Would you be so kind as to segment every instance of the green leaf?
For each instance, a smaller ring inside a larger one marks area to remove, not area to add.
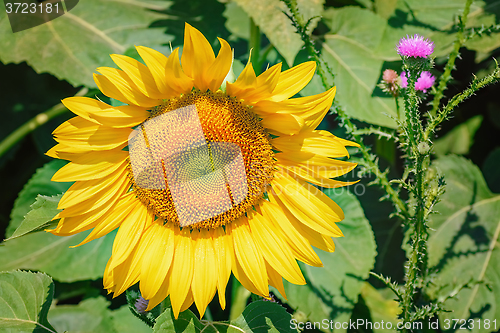
[[[54,286],[50,277],[42,273],[34,273],[28,272],[17,271],[13,272],[4,272],[0,273],[0,331],[7,333],[35,332],[39,333],[44,332],[55,332],[53,328],[47,320],[47,314],[53,298]]]
[[[254,21],[269,40],[276,48],[285,59],[289,66],[293,65],[295,57],[303,45],[301,38],[296,32],[296,30],[292,25],[291,20],[282,11],[289,12],[286,6],[281,0],[234,0]],[[321,15],[323,11],[323,6],[324,0],[298,0],[297,3],[300,13],[306,21],[310,18]],[[315,26],[318,20],[317,19],[312,21],[310,32]]]
[[[123,332],[115,329],[113,317],[108,307],[110,303],[103,297],[97,297],[84,300],[77,305],[62,305],[54,307],[51,309],[48,316],[51,323],[58,332],[85,333],[85,332],[100,333],[112,333]],[[132,318],[134,317],[130,314]]]
[[[346,7],[339,9],[325,11],[324,21],[332,30],[324,36],[325,41],[321,46],[321,57],[331,68],[335,76],[334,82],[337,87],[336,102],[340,104],[349,116],[362,121],[387,127],[396,128],[396,123],[391,117],[397,117],[394,99],[376,89],[381,77],[383,60],[373,54],[382,42],[382,38],[387,27],[387,21],[368,10],[355,7]],[[325,90],[319,85],[319,81],[316,77],[316,82],[308,86],[305,90],[306,94],[318,93]]]
[[[438,156],[449,154],[467,154],[474,141],[474,135],[481,125],[483,118],[480,114],[471,118],[462,124],[458,125],[445,135],[434,142],[433,149]]]
[[[128,305],[125,305],[116,310],[111,313],[113,319],[115,330],[120,333],[151,333],[152,329],[143,322],[134,316],[132,314]]]
[[[153,332],[157,333],[161,332],[176,333],[197,333],[201,331],[208,333],[215,333],[221,331],[227,333],[246,333],[269,332],[267,333],[278,332],[282,333],[291,332],[298,332],[291,328],[291,315],[281,306],[276,303],[265,301],[255,301],[248,305],[239,317],[229,322],[219,322],[201,321],[189,310],[180,313],[178,319],[174,318],[171,308],[167,308],[157,319]]]
[[[60,211],[57,207],[62,194],[55,196],[48,196],[38,195],[35,202],[31,206],[31,211],[28,212],[20,226],[16,230],[13,235],[6,240],[11,240],[27,234],[33,232],[42,230],[54,224],[51,220]]]
[[[378,329],[374,326],[373,331],[375,333],[381,333],[396,332],[396,328],[398,323],[398,315],[401,311],[397,303],[394,299],[394,294],[390,289],[376,290],[369,282],[365,282],[361,290],[361,295],[366,305],[370,311],[370,315],[372,323],[386,323],[384,327]],[[387,323],[391,323],[393,329],[387,329]]]
[[[114,237],[114,232],[82,246],[75,248],[68,247],[79,244],[88,235],[89,231],[72,236],[62,237],[43,232],[32,233],[0,244],[0,270],[27,269],[38,270],[48,273],[55,279],[62,282],[70,282],[89,279],[93,280],[102,277],[105,266],[111,255],[111,250]],[[67,162],[57,160],[48,163],[37,171],[20,193],[11,214],[12,220],[9,229],[14,229],[19,220],[19,216],[26,215],[30,208],[30,204],[34,202],[38,192],[44,195],[52,195],[60,193],[68,188],[71,183],[58,183],[49,181],[54,173]]]
[[[493,192],[498,193],[500,192],[500,174],[498,171],[498,165],[500,165],[500,148],[497,147],[489,154],[483,164],[483,173],[487,183],[489,187]]]
[[[449,156],[438,159],[433,166],[444,175],[447,183],[446,192],[443,196],[443,200],[435,207],[440,215],[433,215],[431,226],[436,231],[431,233],[428,244],[429,258],[429,265],[434,268],[436,274],[432,286],[429,290],[431,297],[439,297],[443,299],[451,294],[457,293],[454,297],[445,302],[445,308],[451,311],[440,314],[441,323],[446,319],[473,319],[482,318],[482,323],[487,319],[491,321],[500,318],[500,305],[498,297],[500,293],[500,255],[498,251],[498,245],[500,233],[500,196],[490,192],[479,169],[469,161],[463,158],[455,156]],[[475,325],[473,332],[489,332],[498,330],[492,323],[489,329],[482,326]],[[461,288],[470,281],[474,282],[467,288]]]
[[[14,204],[14,206],[11,212],[11,220],[6,232],[6,237],[12,236],[15,230],[19,227],[25,216],[31,209],[30,205],[34,202],[39,194],[41,195],[50,196],[59,194],[67,190],[72,183],[63,183],[53,182],[50,180],[55,172],[68,162],[60,160],[55,160],[45,164],[42,168],[39,168],[29,181],[25,184],[23,189],[19,194]]]
[[[284,284],[288,299],[287,303],[294,309],[305,314],[311,322],[320,322],[327,317],[335,322],[348,322],[363,286],[364,281],[373,267],[376,254],[376,247],[373,232],[356,197],[345,189],[341,189],[324,191],[344,210],[345,219],[338,224],[345,237],[335,239],[336,250],[332,253],[317,251],[324,265],[322,268],[303,265],[303,271],[308,283],[304,286],[299,286],[288,283]],[[341,194],[335,194],[342,190]]]
[[[223,15],[226,19],[225,26],[231,33],[234,37],[242,38],[248,40],[250,39],[250,18],[246,12],[235,2],[230,2],[226,4],[226,6]]]
[[[170,17],[157,12],[168,6],[169,2],[140,1],[120,0],[116,1],[106,0],[86,0],[81,2],[69,12],[54,20],[30,29],[15,33],[12,33],[8,18],[5,12],[0,13],[0,60],[4,63],[19,63],[25,61],[39,73],[47,72],[76,86],[83,85],[91,87],[95,87],[92,74],[97,67],[112,65],[109,54],[114,53],[121,54],[134,45],[141,45],[156,47],[168,43],[172,36],[164,35],[163,28],[149,28],[153,22]]]
[[[292,329],[290,324],[291,316],[283,307],[276,303],[265,301],[254,301],[246,307],[241,316],[230,322],[228,332],[283,332],[295,332],[297,331]]]
[[[196,316],[189,310],[187,310],[179,314],[179,316],[176,320],[171,308],[167,308],[157,319],[154,327],[153,332],[157,333],[155,332],[195,333],[202,331],[207,325],[202,324]],[[213,332],[213,328],[209,327],[204,331],[209,332]]]
[[[82,280],[94,280],[102,277],[107,262],[111,256],[111,252],[115,231],[103,237],[76,248],[69,248],[69,246],[78,245],[89,233],[88,231],[71,236],[60,237],[44,232],[32,233],[19,238],[2,243],[0,247],[0,271],[18,269],[22,268],[43,271],[50,275],[55,279],[62,282],[70,282]]]

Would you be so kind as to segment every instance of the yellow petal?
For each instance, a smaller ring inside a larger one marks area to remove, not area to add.
[[[244,99],[247,104],[252,104],[259,101],[259,100],[267,98],[271,96],[274,89],[276,87],[281,69],[281,63],[278,63],[267,70],[256,78],[255,83],[250,87],[239,93],[238,96],[240,99]]]
[[[347,150],[343,144],[332,136],[331,137],[323,135],[318,131],[303,131],[295,135],[280,136],[271,140],[272,145],[282,152],[293,152],[302,151],[329,157],[340,157],[347,156],[348,154]]]
[[[142,296],[146,299],[149,299],[153,297],[157,294],[171,266],[174,252],[174,232],[171,224],[163,225],[164,220],[159,220],[145,231],[145,239],[149,237],[150,241],[142,259],[142,264],[140,282],[140,288]]]
[[[193,295],[192,288],[191,288],[188,293],[185,299],[183,304],[181,305],[180,312],[182,312],[188,309],[192,304],[194,300]],[[179,317],[175,317],[176,319]],[[201,318],[201,315],[200,316]]]
[[[243,216],[237,220],[230,223],[228,227],[230,231],[233,241],[233,246],[235,254],[235,257],[245,274],[255,286],[259,295],[268,295],[268,280],[264,260],[260,251],[257,247],[253,236],[248,225],[247,218]]]
[[[145,228],[151,224],[154,219],[154,216],[142,202],[139,202],[122,222],[114,240],[112,251],[112,262],[110,265],[110,269],[112,269],[126,260],[140,239]]]
[[[128,137],[132,130],[127,128],[116,128],[101,126],[87,121],[80,117],[75,117],[64,123],[53,132],[56,141],[61,144],[75,148],[75,151],[82,150],[108,150],[125,146],[128,140]]]
[[[46,155],[55,158],[63,159],[75,162],[76,161],[82,158],[88,154],[98,152],[104,153],[104,151],[94,150],[88,147],[87,148],[77,147],[68,146],[63,144],[57,144],[52,148],[46,152]],[[105,151],[113,154],[122,150],[122,148],[121,147],[113,149],[107,150]]]
[[[280,163],[280,166],[283,172],[286,172],[295,178],[298,177],[303,180],[307,182],[321,187],[328,188],[335,188],[347,186],[357,183],[357,181],[353,182],[345,182],[327,178],[322,177],[311,170],[303,168],[303,167],[295,165],[291,166],[285,165]]]
[[[133,106],[121,106],[116,108],[95,99],[84,97],[71,97],[63,100],[62,103],[73,112],[78,115],[89,121],[106,126],[113,127],[132,127],[144,121],[149,116],[149,112],[144,108]]]
[[[213,244],[215,252],[215,257],[217,261],[217,273],[218,271],[217,285],[219,301],[222,309],[225,309],[225,292],[226,288],[231,272],[231,261],[233,249],[232,246],[232,240],[230,236],[226,234],[226,233],[222,227],[219,227],[214,230],[211,230],[213,240]]]
[[[258,246],[264,258],[279,274],[292,283],[302,285],[306,283],[298,265],[291,253],[291,249],[282,237],[281,232],[282,231],[277,229],[280,227],[274,226],[273,220],[265,215],[255,213],[249,215],[248,221],[253,238]]]
[[[237,97],[242,98],[239,96],[249,90],[254,89],[255,84],[257,79],[252,64],[249,60],[247,64],[235,82],[233,83],[228,82],[226,86],[226,92],[228,95]]]
[[[194,86],[203,91],[208,88],[207,83],[204,79],[204,73],[213,63],[215,59],[215,56],[211,46],[202,33],[187,23],[185,25],[184,43],[181,61],[185,73],[194,80]]]
[[[101,75],[94,73],[93,75],[94,81],[100,90],[104,95],[127,104],[136,104],[128,97],[109,79],[103,75]]]
[[[324,178],[334,178],[345,174],[355,168],[357,164],[355,163],[329,158],[311,153],[305,152],[296,152],[294,153],[278,153],[274,155],[281,165],[294,166],[298,167]]]
[[[148,107],[152,107],[160,104],[162,100],[148,97],[143,93],[140,90],[128,76],[122,71],[118,69],[107,67],[100,67],[95,70],[100,73],[112,83],[116,88],[130,103],[126,104],[133,104],[139,106]]]
[[[161,99],[163,98],[150,71],[145,65],[134,59],[123,55],[111,54],[112,59],[121,69],[135,85],[141,93],[150,98],[155,99]]]
[[[130,193],[123,194],[116,202],[114,206],[110,208],[106,214],[100,219],[99,223],[83,241],[76,246],[80,246],[100,237],[104,236],[115,229],[118,228],[132,211],[134,209],[140,205],[144,205],[136,198],[135,192],[128,192]]]
[[[232,51],[230,46],[224,39],[218,38],[221,45],[221,47],[217,57],[211,66],[206,70],[205,75],[205,81],[209,90],[216,92],[219,89],[222,83],[225,78],[231,67],[232,61]]]
[[[179,232],[177,226],[175,237],[175,251],[171,269],[172,273],[170,279],[170,297],[174,316],[177,317],[191,287],[193,275],[194,262],[194,253],[193,244],[190,233],[189,228],[184,228]]]
[[[338,205],[320,190],[313,186],[299,179],[295,179],[284,173],[276,172],[275,177],[272,183],[272,189],[276,195],[275,198],[279,201],[300,221],[314,230],[328,236],[337,237],[341,237],[342,233],[335,223],[341,221],[344,217],[342,210]]]
[[[59,201],[59,207],[70,207],[81,203],[94,197],[101,197],[106,196],[106,192],[116,182],[127,178],[127,163],[122,163],[119,169],[115,172],[109,175],[99,179],[86,181],[80,181],[76,182],[67,190]]]
[[[299,231],[292,222],[295,218],[288,211],[283,205],[278,205],[275,196],[272,192],[268,192],[271,202],[263,200],[257,208],[258,212],[260,210],[274,221],[274,225],[278,225],[282,232],[282,239],[285,239],[292,250],[292,252],[296,258],[311,266],[320,267],[322,266],[321,260],[311,247],[309,242]],[[276,228],[274,229],[278,230],[280,229]]]
[[[60,136],[65,137],[69,139],[85,139],[94,134],[96,130],[100,128],[99,124],[96,123],[77,116],[72,118],[58,126],[52,133],[56,137]]]
[[[170,291],[170,284],[172,271],[172,267],[171,267],[167,274],[166,278],[165,279],[161,285],[160,288],[156,294],[152,298],[148,300],[148,306],[146,310],[146,311],[150,311],[151,310],[161,302],[169,295]]]
[[[213,298],[215,294],[217,285],[217,277],[218,275],[213,243],[212,239],[206,228],[199,231],[193,230],[192,235],[195,246],[194,255],[194,266],[193,279],[191,287],[195,304],[200,314],[202,318],[207,306]]]
[[[141,46],[136,46],[136,50],[144,61],[151,73],[158,89],[161,93],[168,97],[163,98],[170,98],[169,93],[170,89],[168,87],[166,83],[165,69],[167,61],[167,57],[161,53],[153,49],[147,47]]]
[[[53,181],[62,182],[80,181],[98,179],[105,177],[111,174],[128,163],[127,161],[128,153],[124,151],[119,151],[121,152],[107,156],[103,154],[89,154],[78,159],[78,163],[74,162],[70,162],[57,171],[52,178]]]
[[[305,123],[301,117],[290,114],[274,114],[270,115],[261,115],[261,123],[270,133],[280,135],[291,135],[299,133]]]
[[[287,298],[283,284],[283,281],[282,276],[267,263],[266,264],[266,268],[268,273],[269,279],[269,284],[278,290],[280,293],[285,299],[286,300]]]
[[[293,67],[281,73],[275,89],[274,88],[273,94],[270,100],[275,101],[281,101],[290,98],[296,94],[305,87],[312,78],[314,74],[316,67],[316,62],[312,61],[309,61]]]
[[[187,93],[191,91],[193,87],[193,79],[186,75],[183,70],[180,63],[178,52],[180,48],[175,48],[172,52],[168,58],[165,69],[165,74],[167,78],[167,84],[170,88],[177,95]]]

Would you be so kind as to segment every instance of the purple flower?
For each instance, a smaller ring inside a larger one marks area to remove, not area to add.
[[[422,91],[426,93],[428,89],[432,87],[435,81],[435,77],[428,71],[423,71],[420,76],[417,80],[415,84],[415,89],[418,90]],[[402,72],[400,75],[401,79],[401,86],[402,88],[406,88],[408,84],[408,81],[406,76],[406,72]]]
[[[408,84],[408,81],[406,76],[406,72],[403,71],[400,75],[401,79],[401,86],[402,88],[406,88]]]
[[[416,90],[420,90],[426,93],[428,89],[432,87],[435,81],[435,77],[428,71],[423,71],[418,79],[415,84],[415,88]]]
[[[398,54],[402,56],[415,57],[426,57],[432,53],[434,49],[434,44],[430,41],[422,36],[416,34],[411,37],[407,35],[407,37],[400,40],[397,46],[397,50]]]

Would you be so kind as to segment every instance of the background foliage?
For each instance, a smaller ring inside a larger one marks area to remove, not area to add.
[[[3,129],[0,133],[0,141],[24,123],[86,87],[89,94],[105,99],[96,89],[91,75],[97,67],[112,65],[109,53],[121,53],[137,57],[133,45],[145,45],[169,54],[171,47],[182,46],[184,21],[203,31],[216,50],[218,36],[228,39],[235,51],[234,71],[238,74],[248,59],[252,32],[261,30],[262,38],[256,49],[260,70],[281,61],[284,68],[309,60],[302,41],[284,12],[287,6],[278,0],[189,1],[139,0],[84,0],[68,13],[46,24],[13,34],[7,16],[0,4],[0,87]],[[43,154],[55,143],[50,134],[55,127],[72,115],[64,111],[0,154],[0,172],[4,190],[0,192],[0,229],[7,240],[0,244],[0,294],[0,330],[7,332],[151,332],[149,328],[129,313],[124,295],[112,300],[102,289],[102,273],[111,252],[112,234],[78,248],[69,248],[85,238],[85,234],[62,238],[43,232],[28,233],[56,214],[58,197],[70,184],[50,182],[50,176],[65,163],[52,160]],[[276,293],[276,302],[251,302],[248,293],[233,279],[227,297],[230,306],[222,312],[216,299],[203,319],[187,310],[176,322],[168,309],[157,320],[154,332],[239,331],[258,332],[269,326],[272,331],[291,331],[289,320],[316,322],[327,318],[337,322],[361,319],[396,323],[399,310],[393,294],[368,272],[381,273],[403,283],[405,256],[404,231],[399,220],[393,217],[391,204],[380,200],[383,192],[367,185],[373,178],[369,173],[353,174],[348,177],[362,181],[346,190],[325,192],[345,210],[346,218],[340,225],[346,237],[337,240],[335,253],[319,253],[325,268],[301,267],[308,282],[306,286],[285,285],[287,299]],[[445,308],[453,312],[442,313],[440,320],[454,318],[500,320],[500,258],[498,251],[500,204],[499,148],[500,110],[497,86],[490,86],[460,106],[438,132],[433,153],[435,172],[445,176],[446,192],[432,217],[429,244],[429,263],[432,268],[432,297],[445,300]],[[321,58],[332,70],[337,91],[336,102],[360,128],[380,127],[394,129],[398,118],[395,101],[377,86],[386,68],[401,72],[401,61],[394,48],[401,36],[418,33],[433,40],[436,46],[434,75],[440,76],[457,31],[457,17],[463,9],[466,0],[300,0],[297,5],[304,18],[311,18],[312,37],[321,53]],[[467,40],[456,65],[458,69],[445,95],[451,96],[465,88],[475,72],[480,78],[494,67],[493,57],[499,57],[500,33],[492,33]],[[390,169],[390,178],[400,177],[404,167],[393,140],[374,134],[365,138],[379,157],[379,164]],[[486,0],[473,2],[467,28],[477,28],[499,23],[500,1]],[[320,126],[345,138],[335,115],[331,113]],[[316,76],[302,93],[308,95],[324,91],[320,79]],[[500,325],[496,327],[473,329],[478,332],[497,331]],[[446,300],[446,295],[458,293],[453,299]],[[470,288],[457,288],[471,282]],[[213,325],[212,320],[226,322]]]

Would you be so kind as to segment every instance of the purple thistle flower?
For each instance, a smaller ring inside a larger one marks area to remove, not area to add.
[[[403,71],[400,75],[401,79],[401,86],[402,88],[406,88],[408,84],[408,81],[406,76],[406,72]]]
[[[426,57],[432,53],[434,49],[434,44],[430,41],[422,36],[416,34],[411,37],[407,35],[407,37],[400,40],[397,46],[397,50],[398,54],[402,56],[415,57]]]
[[[428,89],[432,87],[435,81],[435,77],[428,71],[423,71],[418,79],[415,84],[415,88],[416,90],[420,90],[426,93]]]
[[[135,307],[138,312],[142,314],[146,313],[146,310],[148,306],[149,301],[140,296],[136,301],[135,303]]]
[[[431,88],[434,84],[436,78],[428,71],[423,71],[420,76],[417,80],[415,84],[415,89],[418,90],[423,91],[425,94],[427,91],[427,89]],[[402,72],[400,75],[401,81],[401,87],[405,89],[408,85],[408,80],[406,76],[406,72]]]

